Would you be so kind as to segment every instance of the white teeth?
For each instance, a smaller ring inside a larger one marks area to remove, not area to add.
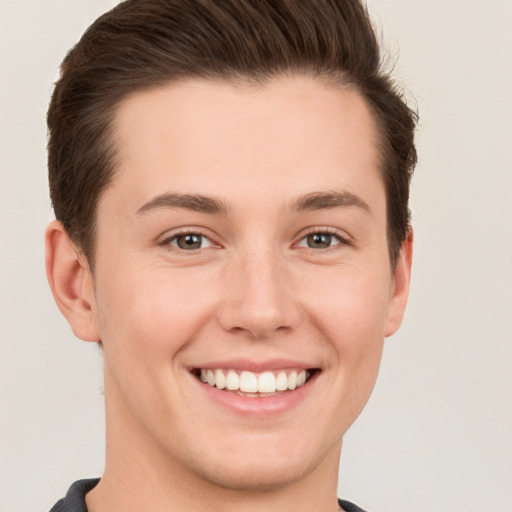
[[[296,371],[292,371],[288,377],[288,389],[293,390],[297,387],[297,373]]]
[[[240,386],[240,380],[238,375],[235,371],[231,370],[229,370],[226,377],[226,388],[229,390],[238,390]]]
[[[226,386],[226,379],[223,373],[220,369],[216,369],[215,372],[214,377],[215,375],[215,381],[214,386],[215,384],[218,389],[224,389]]]
[[[200,380],[213,387],[235,391],[239,390],[246,393],[274,393],[277,391],[293,390],[304,385],[309,374],[306,370],[294,370],[287,372],[283,370],[278,372],[266,371],[258,374],[248,371],[243,371],[239,373],[231,369],[227,371],[220,369],[201,369],[199,376]]]
[[[253,393],[258,391],[258,380],[257,376],[253,373],[248,371],[242,371],[240,375],[240,391],[247,392],[251,392]]]
[[[267,393],[272,393],[276,391],[276,379],[273,373],[269,371],[259,374],[258,383],[258,392]]]
[[[288,379],[285,372],[281,371],[277,376],[276,381],[276,389],[280,391],[284,391],[284,390],[288,389]]]

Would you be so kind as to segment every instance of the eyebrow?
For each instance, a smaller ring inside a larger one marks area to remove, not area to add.
[[[229,207],[222,200],[197,194],[163,193],[152,199],[137,210],[137,214],[141,214],[153,210],[163,208],[181,208],[203,213],[227,216],[229,212]],[[347,191],[328,191],[326,192],[314,192],[303,195],[294,201],[291,206],[291,210],[299,212],[355,206],[364,210],[370,212],[369,206],[361,198]]]
[[[227,215],[229,210],[228,206],[221,200],[197,194],[164,193],[152,199],[137,210],[137,214],[141,214],[153,210],[163,208],[181,208],[208,214]]]
[[[371,212],[370,208],[367,203],[357,196],[347,191],[329,191],[325,192],[314,192],[306,194],[292,203],[292,210],[297,211],[311,211],[341,207],[350,207],[354,206],[362,209],[368,212]]]

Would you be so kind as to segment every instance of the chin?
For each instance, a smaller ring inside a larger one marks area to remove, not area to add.
[[[303,438],[295,443],[290,439],[275,439],[273,443],[266,443],[261,438],[247,446],[242,443],[228,443],[231,447],[224,446],[218,453],[202,453],[199,464],[191,464],[196,467],[192,471],[200,478],[218,487],[228,490],[251,491],[255,492],[277,490],[288,486],[303,479],[317,468],[326,458],[333,449],[338,453],[337,446],[331,448],[314,446]]]
[[[278,461],[270,459],[265,460],[257,459],[246,460],[245,462],[232,465],[228,463],[217,464],[210,471],[203,466],[202,470],[198,476],[208,481],[218,487],[229,490],[248,491],[258,492],[259,491],[271,491],[286,487],[304,478],[315,466],[311,468],[307,465],[295,463],[295,461]]]

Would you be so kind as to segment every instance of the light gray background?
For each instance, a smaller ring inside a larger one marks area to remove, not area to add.
[[[512,2],[508,0],[370,0],[370,8],[392,51],[401,48],[396,74],[414,94],[422,117],[418,140],[420,162],[414,183],[413,202],[416,239],[413,286],[408,313],[402,331],[387,341],[380,378],[367,409],[346,436],[340,475],[340,493],[374,512],[512,512],[512,136]],[[44,276],[43,230],[52,216],[47,193],[45,153],[45,114],[52,83],[65,53],[97,15],[116,4],[115,0],[0,0],[0,337],[0,512],[25,512],[49,509],[74,479],[101,475],[103,460],[103,420],[101,388],[101,361],[94,345],[76,341],[53,302]]]

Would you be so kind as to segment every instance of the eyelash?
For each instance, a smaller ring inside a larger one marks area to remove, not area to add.
[[[346,238],[341,235],[337,230],[330,228],[316,228],[306,233],[300,238],[299,243],[308,237],[316,234],[327,235],[331,237],[336,239],[338,243],[323,249],[317,249],[306,247],[304,248],[314,251],[324,251],[335,250],[339,249],[343,246],[347,246],[351,245],[350,241]]]
[[[219,246],[207,235],[198,230],[187,230],[174,234],[158,244],[164,247],[172,246],[179,252],[184,253],[188,252],[193,253],[212,246]],[[303,247],[315,252],[334,250],[338,249],[342,246],[350,246],[351,242],[344,237],[336,230],[328,228],[316,228],[305,233],[297,242],[292,245],[295,247],[302,247],[299,244],[308,237],[316,234],[327,235],[336,239],[337,243],[326,248],[317,249],[309,247]],[[202,241],[206,239],[211,244],[207,247],[202,247],[195,249],[188,250],[172,245],[172,242],[176,242],[180,237],[184,237],[191,235],[199,237]]]
[[[176,233],[159,243],[159,245],[164,246],[172,246],[178,251],[182,253],[191,252],[189,253],[194,253],[204,248],[202,247],[192,250],[188,250],[178,247],[172,245],[172,242],[177,241],[180,237],[184,237],[192,235],[199,237],[202,240],[208,240],[212,246],[218,245],[213,242],[209,236],[203,233],[199,230],[192,230],[192,229]]]

